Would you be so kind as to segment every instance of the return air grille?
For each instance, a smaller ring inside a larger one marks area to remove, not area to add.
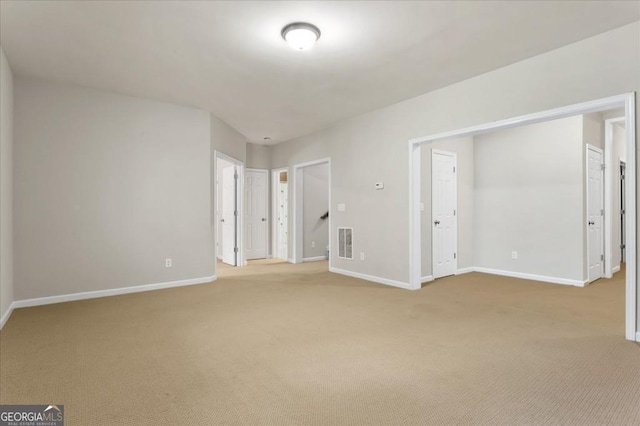
[[[353,228],[338,227],[338,258],[341,259],[353,260],[353,248],[352,246],[353,242],[352,238]]]

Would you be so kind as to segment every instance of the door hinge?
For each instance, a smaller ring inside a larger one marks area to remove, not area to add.
[[[605,170],[605,166],[606,168],[605,164],[601,164],[601,170]]]
[[[236,209],[234,212],[234,216],[238,217],[236,216],[238,216],[238,212]]]
[[[453,216],[456,216],[456,210],[453,211]]]
[[[605,260],[604,259],[604,255],[602,253],[601,255],[601,261]]]
[[[457,259],[457,253],[454,253],[454,259]]]
[[[238,251],[238,247],[234,247],[234,253],[238,253],[239,249]]]
[[[604,216],[604,209],[601,209],[601,216]]]
[[[454,165],[453,170],[454,174],[456,172],[456,168]]]
[[[236,172],[234,175],[234,179],[236,180],[240,177],[239,176]]]
[[[625,214],[625,210],[623,208],[621,211],[621,215],[624,215]]]
[[[620,244],[620,248],[623,249],[627,248],[626,247],[626,245],[624,244]]]

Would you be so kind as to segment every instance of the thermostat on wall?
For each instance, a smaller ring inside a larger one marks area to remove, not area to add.
[[[384,188],[384,183],[382,182],[379,182],[375,183],[375,188],[378,190],[380,190]]]

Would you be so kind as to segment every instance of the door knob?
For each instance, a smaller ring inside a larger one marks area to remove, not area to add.
[[[593,221],[589,221],[588,223],[589,225],[593,225],[596,223]]]
[[[438,221],[437,219],[435,222],[434,220],[434,225],[439,225],[440,223],[439,219]]]
[[[262,218],[261,221],[264,222],[266,221],[266,218]]]
[[[219,220],[223,223],[226,221],[223,219]]]

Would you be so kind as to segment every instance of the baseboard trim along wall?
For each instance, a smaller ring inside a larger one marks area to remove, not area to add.
[[[459,275],[474,272],[475,269],[472,267],[468,267],[464,268],[461,268],[457,270],[456,275]]]
[[[119,288],[104,290],[76,293],[54,296],[21,300],[12,302],[8,311],[0,322],[0,329],[3,327],[13,310],[18,308],[38,306],[59,303],[89,299],[113,296],[177,287],[207,283],[217,280],[216,274],[211,276],[167,282]]]
[[[640,344],[640,331],[636,332],[636,342],[639,342]]]
[[[406,289],[411,289],[409,283],[383,278],[365,274],[354,272],[333,267],[330,267],[329,270],[334,273],[340,274],[373,282]]]
[[[614,274],[620,271],[620,266],[619,265],[612,268],[612,272],[610,273]]]
[[[308,262],[312,262],[326,260],[326,256],[315,256],[317,257],[313,257],[305,258],[303,259],[303,263]]]
[[[7,322],[13,311],[15,302],[12,302],[7,310],[7,311],[0,319],[0,329],[1,331],[5,324]]]
[[[498,275],[537,281],[566,285],[571,285],[581,287],[585,287],[588,283],[587,281],[583,281],[553,277],[531,274],[516,272],[493,269],[489,268],[475,267],[472,269],[476,272]]]
[[[424,283],[433,281],[434,279],[432,275],[429,275],[421,277],[421,283]]]

